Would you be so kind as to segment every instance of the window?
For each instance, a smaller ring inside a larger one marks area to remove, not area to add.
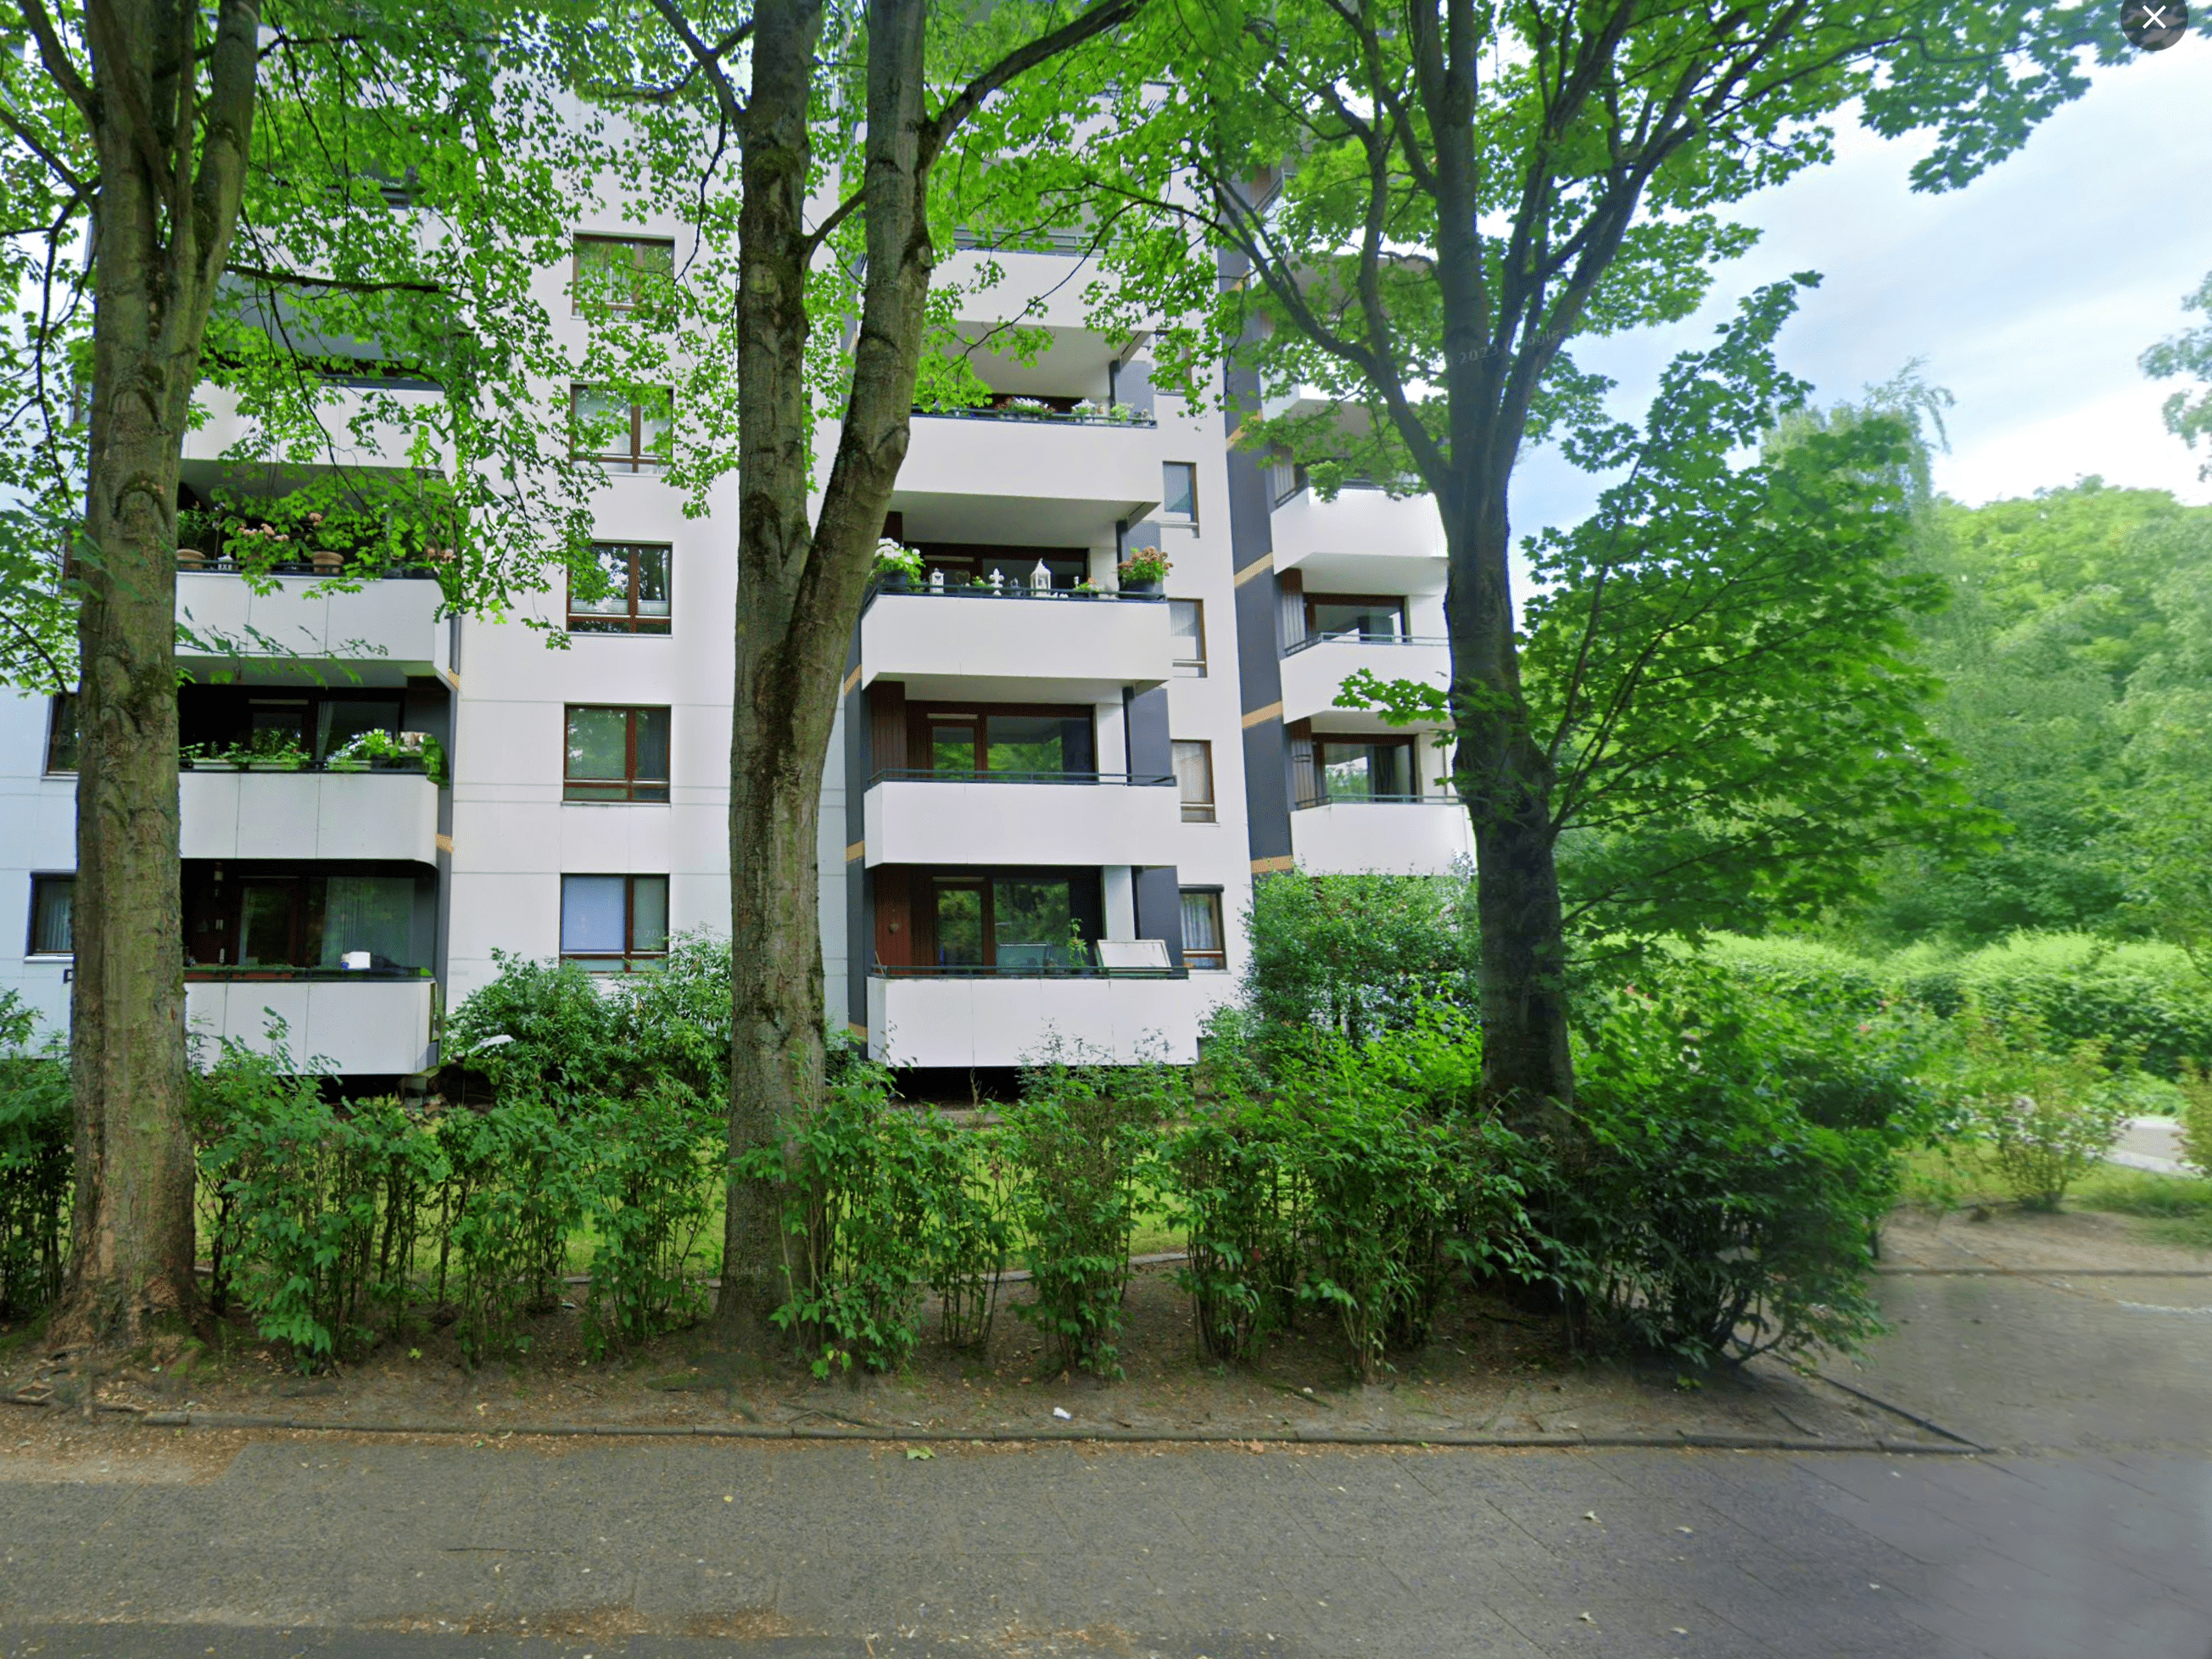
[[[1169,604],[1171,638],[1176,653],[1172,666],[1178,676],[1204,678],[1206,672],[1206,648],[1202,601],[1192,599],[1170,599]]]
[[[1095,875],[1085,878],[1049,872],[1024,871],[1001,874],[965,872],[935,876],[928,884],[930,937],[934,940],[928,963],[936,969],[1018,975],[1089,965],[1089,952],[1076,946],[1100,936],[1099,896]]]
[[[649,404],[634,403],[626,392],[613,387],[576,386],[571,394],[571,453],[576,459],[597,460],[609,472],[647,473],[660,471],[668,463],[672,442],[672,405],[665,392],[656,392]]]
[[[596,972],[649,971],[659,968],[666,957],[668,940],[668,878],[663,875],[570,875],[562,878],[561,956]]]
[[[1171,746],[1173,768],[1181,794],[1182,822],[1211,823],[1217,821],[1210,742],[1200,740],[1175,740]]]
[[[939,708],[919,710],[909,751],[921,754],[924,768],[936,773],[990,774],[1013,781],[1091,775],[1096,756],[1091,711],[1036,707],[1026,709]]]
[[[1221,890],[1183,888],[1180,891],[1183,955],[1186,966],[1193,969],[1225,970],[1226,961]]]
[[[1307,637],[1356,638],[1377,641],[1401,641],[1407,638],[1404,599],[1393,596],[1330,595],[1310,594],[1306,597]]]
[[[62,693],[51,699],[49,733],[45,770],[50,774],[75,773],[78,765],[79,742],[76,698],[74,693]]]
[[[1407,800],[1419,797],[1412,740],[1346,741],[1316,739],[1315,744],[1322,799],[1329,800]]]
[[[283,695],[228,686],[186,685],[179,691],[179,742],[204,755],[270,744],[289,744],[320,764],[369,731],[397,737],[406,713],[404,700],[398,692],[307,691]]]
[[[674,271],[674,243],[669,240],[580,235],[575,240],[572,284],[575,311],[580,314],[588,307],[626,311],[644,303],[653,295],[655,283],[672,282]]]
[[[73,954],[72,926],[74,874],[33,875],[30,927],[27,954],[33,956],[64,956]]]
[[[671,575],[672,549],[664,544],[594,543],[591,550],[605,592],[594,599],[579,594],[580,583],[572,576],[569,591],[568,627],[572,633],[629,633],[666,635],[672,628]]]
[[[667,802],[670,798],[670,709],[572,707],[567,709],[563,799],[572,801]]]
[[[428,921],[429,890],[420,875],[369,872],[308,875],[279,866],[228,870],[222,864],[190,860],[184,866],[183,921],[188,961],[197,966],[414,973],[427,964],[427,949],[419,947],[416,921]]]
[[[1196,529],[1198,513],[1194,463],[1167,462],[1163,464],[1163,495],[1161,515],[1164,521],[1184,523]]]

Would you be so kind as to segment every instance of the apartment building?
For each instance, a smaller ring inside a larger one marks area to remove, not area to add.
[[[978,330],[1035,300],[1050,345],[1029,361],[977,356],[993,403],[957,415],[919,414],[886,532],[920,556],[921,575],[881,581],[856,627],[823,789],[819,898],[830,1019],[916,1077],[947,1079],[1008,1068],[1058,1042],[1103,1060],[1190,1059],[1202,1024],[1243,967],[1253,879],[1286,870],[1443,872],[1468,848],[1433,744],[1333,703],[1353,669],[1442,678],[1443,547],[1431,503],[1353,487],[1323,502],[1295,470],[1243,452],[1220,421],[1152,387],[1143,337],[1109,337],[1085,325],[1066,252],[996,252],[1005,280],[974,306]],[[593,509],[609,596],[576,599],[557,587],[505,621],[447,615],[428,565],[339,589],[343,550],[313,550],[264,593],[201,549],[181,552],[177,608],[196,638],[180,697],[187,1018],[198,1032],[256,1042],[277,1016],[296,1051],[374,1087],[437,1066],[442,1015],[498,972],[497,956],[572,959],[607,975],[653,971],[680,930],[727,928],[726,797],[736,503],[727,485],[692,517],[662,475],[653,422],[572,386],[606,478]],[[0,976],[58,1025],[66,1022],[74,799],[68,700],[0,696]],[[184,480],[193,501],[239,484],[220,460],[235,425],[222,407],[191,441]],[[585,224],[579,238],[655,258],[650,227]],[[1125,590],[1118,566],[1150,547],[1170,566],[1157,592]],[[566,270],[544,273],[542,301],[580,346]]]

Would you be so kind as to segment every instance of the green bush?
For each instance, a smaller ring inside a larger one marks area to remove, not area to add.
[[[1894,994],[1884,979],[1885,963],[1867,959],[1814,939],[1787,936],[1755,938],[1719,933],[1702,941],[1695,954],[1751,988],[1807,1011],[1823,1010],[1863,1018],[1881,1012]]]
[[[2206,1177],[2212,1178],[2212,1072],[2193,1066],[2183,1067],[2179,1080],[2184,1099],[2178,1116],[2181,1158]]]
[[[437,1121],[436,1300],[455,1310],[454,1333],[467,1364],[528,1349],[532,1342],[521,1322],[559,1306],[568,1240],[582,1223],[590,1195],[590,1140],[550,1105],[525,1099],[501,1104],[487,1111],[452,1110]]]
[[[1353,1042],[1408,1021],[1429,1001],[1441,1000],[1475,1006],[1478,945],[1471,878],[1374,875],[1313,876],[1297,872],[1269,876],[1255,883],[1249,921],[1250,952],[1244,988],[1246,1005],[1261,1021],[1278,1028],[1331,1030]]]
[[[1188,1090],[1182,1073],[1160,1064],[1110,1066],[1089,1063],[1080,1049],[1050,1053],[1023,1073],[1020,1098],[1005,1110],[1002,1143],[1012,1191],[1014,1219],[1031,1274],[1036,1300],[1015,1306],[1016,1316],[1040,1326],[1057,1361],[1105,1376],[1120,1375],[1117,1345],[1140,1182],[1153,1171],[1161,1126],[1184,1109]]]
[[[2183,1060],[2212,1060],[2212,986],[2179,947],[2155,943],[2119,943],[2078,933],[2022,934],[1954,959],[1919,959],[1898,975],[1896,989],[1948,1018],[1973,1006],[2000,1024],[2027,1022],[2039,1029],[2046,1042],[2063,1053],[2087,1042],[2101,1045],[2109,1066],[2140,1067],[2159,1077],[2173,1078]]]
[[[1595,1013],[1582,1047],[1576,1115],[1589,1133],[1587,1152],[1564,1163],[1540,1147],[1522,1167],[1531,1203],[1565,1287],[1603,1335],[1699,1361],[1818,1346],[1852,1350],[1881,1328],[1867,1285],[1876,1227],[1897,1191],[1897,1150],[1927,1126],[1916,1121],[1819,1122],[1794,1098],[1812,1052],[1804,1024],[1779,1005],[1708,969],[1688,964],[1613,994]]]
[[[448,1059],[465,1061],[490,1074],[500,1091],[564,1105],[629,1091],[636,1067],[624,1027],[627,1002],[574,963],[537,961],[495,950],[497,975],[469,996],[447,1018],[443,1051]]]
[[[892,1101],[886,1069],[847,1054],[828,1068],[822,1108],[786,1127],[782,1145],[756,1148],[738,1162],[740,1177],[768,1181],[782,1190],[788,1299],[772,1316],[799,1340],[818,1376],[840,1370],[886,1370],[902,1364],[919,1341],[924,1287],[934,1284],[958,1301],[947,1315],[957,1334],[976,1340],[988,1331],[990,1303],[1004,1255],[1005,1227],[990,1206],[980,1143],[939,1115],[904,1109]],[[988,1272],[989,1289],[975,1282]]]
[[[1979,1143],[1983,1157],[2016,1200],[2026,1207],[2055,1212],[2071,1183],[2096,1169],[2123,1133],[2132,1112],[2128,1091],[2107,1072],[2102,1044],[2086,1041],[2057,1052],[2033,1021],[2022,1018],[2001,1023],[1970,1009],[1960,1083],[1966,1127]]]
[[[51,1304],[59,1293],[64,1265],[68,1209],[74,1172],[73,1121],[67,1062],[54,1047],[33,1052],[37,1016],[11,991],[0,991],[0,1319],[25,1316]]]
[[[628,1100],[600,1103],[576,1125],[577,1139],[589,1151],[584,1215],[593,1239],[584,1330],[586,1350],[594,1357],[690,1322],[706,1311],[705,1278],[715,1269],[714,1260],[693,1260],[721,1189],[720,1170],[726,1156],[726,1128],[719,1107],[672,1079],[648,1093]]]

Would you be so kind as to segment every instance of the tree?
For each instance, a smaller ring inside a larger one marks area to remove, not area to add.
[[[1476,0],[1287,0],[1275,7],[1185,6],[1158,20],[1152,58],[1162,82],[1124,93],[1123,190],[1224,250],[1238,278],[1212,310],[1213,333],[1274,382],[1310,383],[1358,412],[1358,420],[1255,428],[1255,434],[1378,478],[1414,478],[1437,499],[1446,538],[1455,775],[1472,820],[1479,871],[1486,1093],[1495,1101],[1571,1101],[1563,915],[1553,846],[1555,769],[1523,685],[1509,573],[1508,480],[1525,441],[1595,424],[1602,383],[1575,368],[1571,341],[1686,316],[1707,289],[1711,267],[1753,240],[1717,210],[1827,159],[1833,121],[1849,107],[1884,136],[1933,129],[1935,146],[1913,172],[1918,188],[1954,188],[2018,148],[2035,123],[2084,88],[2080,58],[2122,56],[2116,20],[2100,8],[2019,0],[1989,7],[1939,0],[1796,0],[1770,9],[1685,9],[1641,0],[1478,4]],[[1202,203],[1180,208],[1157,183],[1178,173],[1198,179]]]
[[[2207,322],[2152,346],[2142,356],[2141,367],[2148,376],[2162,379],[2189,375],[2200,383],[2212,383],[2212,274],[2209,274],[2202,284],[2182,301],[2184,309],[2206,314]],[[2199,438],[2212,434],[2212,385],[2201,384],[2196,392],[2179,391],[2170,396],[2162,408],[2163,418],[2169,430],[2193,450]],[[2200,470],[2200,477],[2212,478],[2212,458]]]
[[[0,73],[5,88],[7,274],[37,301],[7,337],[0,372],[9,381],[12,430],[0,466],[12,503],[0,525],[0,562],[14,582],[0,671],[18,683],[76,692],[80,735],[71,1051],[77,1170],[70,1267],[55,1329],[70,1340],[128,1340],[149,1319],[193,1311],[193,1157],[187,1129],[179,859],[176,570],[181,448],[205,384],[232,393],[247,428],[233,457],[325,465],[323,507],[381,530],[355,579],[386,560],[456,549],[448,598],[538,582],[514,560],[544,530],[573,540],[584,521],[523,432],[530,421],[470,418],[484,409],[527,409],[516,392],[543,364],[526,327],[488,337],[479,326],[543,248],[526,234],[562,197],[531,136],[546,129],[501,28],[526,13],[222,0],[212,10],[100,0],[54,12],[26,0]],[[400,449],[380,459],[406,487],[358,500],[363,461],[379,459],[385,431]],[[434,410],[361,383],[386,373],[446,392]],[[494,434],[511,445],[502,480],[471,471]],[[447,222],[394,235],[395,208],[419,216],[426,204]],[[248,574],[265,582],[272,550],[266,537]],[[504,487],[517,512],[481,511]],[[491,533],[467,534],[471,509]]]
[[[1810,389],[1777,367],[1771,343],[1797,302],[1794,283],[1756,295],[1711,350],[1682,354],[1667,370],[1644,422],[1586,438],[1588,464],[1624,474],[1580,526],[1532,538],[1528,553],[1537,583],[1518,641],[1529,719],[1554,780],[1549,805],[1566,922],[1614,949],[1722,929],[1749,933],[1813,918],[1863,893],[1884,848],[1942,848],[1988,832],[1987,816],[1972,810],[1924,714],[1940,684],[1915,659],[1911,622],[1943,606],[1942,585],[1907,566],[1916,442],[1896,416],[1815,418],[1802,404]],[[1446,720],[1443,688],[1358,675],[1347,683],[1340,702],[1380,708],[1401,723]]]
[[[609,345],[627,358],[623,385],[676,385],[675,402],[737,407],[734,447],[709,428],[678,454],[670,477],[699,489],[733,465],[740,479],[730,794],[733,1023],[728,1111],[733,1164],[820,1103],[824,1058],[817,855],[820,787],[846,662],[907,441],[927,339],[943,334],[948,313],[931,302],[938,245],[962,219],[954,202],[1019,198],[1026,167],[1048,168],[1111,65],[1101,53],[1038,98],[1015,96],[1031,72],[1084,49],[1139,14],[1144,0],[994,5],[973,15],[908,0],[831,9],[822,0],[770,0],[726,7],[654,0],[650,18],[624,12],[615,29],[582,15],[569,47],[593,96],[620,106],[636,130],[630,176],[662,185],[662,199],[702,230],[702,264],[672,296],[712,331],[687,337],[684,355],[640,333]],[[734,1347],[763,1352],[778,1340],[769,1316],[786,1298],[777,1194],[766,1182],[731,1181],[716,1327]],[[817,468],[816,434],[836,410],[827,471]],[[963,134],[972,138],[972,168],[944,167]]]

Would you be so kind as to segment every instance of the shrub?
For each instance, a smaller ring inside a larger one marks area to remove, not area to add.
[[[0,1318],[20,1317],[49,1305],[59,1294],[64,1263],[68,1206],[74,1172],[73,1120],[67,1064],[55,1048],[33,1052],[37,1016],[11,991],[0,991]]]
[[[2194,1066],[2183,1066],[2179,1080],[2184,1099],[2178,1116],[2181,1158],[2206,1177],[2212,1177],[2212,1073]]]
[[[1017,1228],[1032,1276],[1035,1301],[1016,1306],[1016,1316],[1040,1326],[1057,1360],[1108,1377],[1121,1374],[1115,1338],[1120,1329],[1139,1182],[1155,1163],[1160,1127],[1185,1104],[1182,1075],[1161,1064],[1106,1066],[1088,1063],[1082,1050],[1055,1048],[1023,1073],[1020,1098],[1005,1110],[1003,1139]]]
[[[1750,988],[1807,1011],[1826,1010],[1863,1018],[1881,1012],[1893,995],[1883,980],[1884,963],[1868,960],[1817,940],[1786,936],[1757,938],[1721,933],[1704,940],[1696,954]]]
[[[2003,1024],[1976,1013],[1967,1022],[1960,1086],[1967,1129],[1981,1144],[1987,1162],[2016,1200],[2029,1209],[2057,1210],[2070,1184],[2098,1166],[2124,1131],[2131,1109],[2126,1090],[2107,1074],[2102,1043],[2081,1041],[2058,1053],[2045,1045],[2045,1035],[2032,1021],[2020,1018]]]
[[[1246,1005],[1262,1023],[1285,1029],[1328,1029],[1353,1041],[1408,1022],[1425,1002],[1438,999],[1474,1006],[1477,943],[1470,878],[1379,875],[1310,876],[1288,872],[1255,882],[1249,921],[1250,954],[1244,987]]]
[[[1176,1279],[1193,1298],[1200,1351],[1213,1359],[1242,1362],[1256,1358],[1269,1337],[1289,1324],[1297,1300],[1302,1193],[1286,1152],[1286,1127],[1280,1109],[1253,1090],[1243,1063],[1243,1035],[1233,1013],[1215,1024],[1200,1070],[1197,1099],[1186,1121],[1166,1137],[1162,1160],[1171,1223],[1186,1232],[1186,1258]]]
[[[425,1172],[419,1119],[389,1101],[362,1104],[343,1117],[322,1099],[317,1078],[293,1069],[283,1022],[271,1022],[268,1052],[253,1052],[234,1039],[223,1039],[217,1063],[195,1082],[195,1113],[201,1125],[200,1168],[214,1195],[211,1300],[219,1311],[235,1293],[262,1338],[287,1342],[302,1365],[312,1366],[356,1352],[373,1337],[370,1311],[375,1304],[404,1302],[414,1243],[411,1224]]]
[[[741,1178],[766,1180],[782,1190],[788,1299],[772,1316],[800,1340],[818,1376],[837,1369],[890,1370],[903,1363],[919,1340],[923,1287],[935,1279],[955,1285],[969,1299],[963,1316],[971,1322],[977,1316],[968,1273],[979,1270],[996,1218],[975,1212],[981,1179],[976,1146],[940,1115],[902,1109],[892,1101],[886,1069],[848,1055],[827,1070],[823,1107],[785,1128],[784,1145],[753,1148],[736,1166]]]
[[[1602,1334],[1700,1361],[1823,1346],[1850,1351],[1881,1328],[1866,1285],[1876,1225],[1896,1193],[1896,1149],[1921,1123],[1816,1121],[1792,1096],[1807,1065],[1804,1026],[1770,1000],[1755,997],[1710,969],[1690,964],[1650,975],[1639,989],[1617,991],[1595,1009],[1582,1054],[1576,1115],[1589,1135],[1586,1157],[1564,1164],[1541,1146],[1531,1146],[1523,1176],[1565,1287]]]
[[[497,976],[470,995],[447,1020],[444,1051],[450,1059],[465,1060],[490,1074],[500,1091],[562,1106],[629,1091],[635,1073],[635,1057],[624,1028],[627,1003],[617,994],[603,992],[600,982],[574,963],[544,963],[496,951]]]
[[[2179,947],[2140,942],[2118,944],[2083,933],[2022,934],[1958,958],[1917,963],[1898,978],[1897,989],[1948,1018],[1973,1006],[2000,1024],[2031,1022],[2057,1051],[2069,1052],[2085,1042],[2101,1044],[2108,1064],[2138,1066],[2157,1076],[2172,1078],[2184,1060],[2212,1058],[2212,986]]]
[[[613,1346],[644,1340],[696,1319],[705,1310],[707,1264],[694,1269],[690,1258],[714,1209],[723,1157],[724,1127],[720,1111],[679,1082],[672,1080],[635,1099],[601,1103],[577,1125],[577,1136],[592,1159],[585,1190],[585,1215],[594,1239],[584,1335],[586,1352],[595,1358]]]
[[[568,1237],[580,1227],[590,1198],[589,1136],[542,1102],[504,1102],[487,1111],[452,1110],[436,1121],[437,1237],[436,1298],[456,1311],[455,1334],[468,1364],[532,1346],[522,1320],[558,1307]]]

